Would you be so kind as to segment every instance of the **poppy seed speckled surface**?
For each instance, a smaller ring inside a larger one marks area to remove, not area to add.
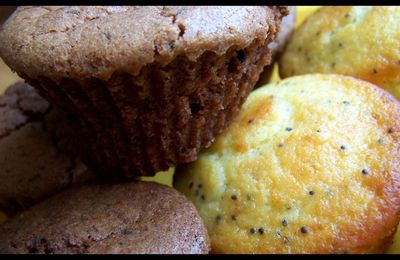
[[[289,40],[286,50],[279,63],[279,73],[284,78],[296,75],[312,73],[336,73],[356,77],[373,83],[392,93],[395,97],[400,98],[400,6],[325,6],[310,15],[298,28]]]
[[[386,91],[365,81],[339,75],[308,74],[289,78],[260,88],[251,93],[238,116],[226,132],[218,137],[213,145],[199,155],[197,162],[177,167],[173,186],[191,198],[204,220],[209,231],[213,253],[382,253],[390,245],[400,219],[400,174],[399,169],[400,153],[400,103]],[[205,196],[205,200],[200,199],[201,194]]]

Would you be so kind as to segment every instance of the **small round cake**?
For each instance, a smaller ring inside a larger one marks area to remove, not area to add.
[[[314,73],[336,73],[356,77],[373,83],[387,90],[400,100],[400,6],[333,6],[331,7],[322,7],[308,17],[300,27],[296,29],[289,41],[286,50],[279,61],[279,74],[284,78],[295,75]]]
[[[199,155],[199,159],[195,162],[177,167],[173,185],[194,202],[208,229],[213,253],[382,253],[391,242],[400,218],[400,103],[393,96],[371,83],[347,76],[328,74],[310,74],[292,77],[274,84],[267,85],[252,92],[244,104],[240,113],[226,132],[218,137],[213,145]]]
[[[272,52],[272,60],[271,64],[265,67],[263,72],[262,72],[258,81],[256,84],[256,87],[259,87],[270,82],[274,69],[276,62],[284,50],[288,40],[292,34],[294,30],[296,21],[297,13],[296,6],[288,6],[289,14],[282,19],[281,27],[276,40],[270,43],[269,46]]]
[[[4,212],[9,216],[75,184],[87,181],[92,175],[86,166],[79,158],[79,152],[73,130],[70,126],[71,121],[63,116],[38,95],[36,90],[27,84],[17,83],[8,88],[0,98],[0,210]]]
[[[26,253],[67,254],[71,253],[106,254],[207,254],[210,249],[207,231],[193,204],[186,197],[170,187],[155,183],[134,181],[129,183],[119,184],[89,184],[74,187],[32,207],[26,211],[9,220],[0,226],[0,253]]]
[[[263,68],[271,62],[271,51],[268,46],[276,37],[279,30],[282,17],[287,14],[287,7],[275,6],[84,6],[43,7],[35,6],[18,8],[3,25],[0,31],[0,55],[8,65],[52,103],[79,118],[79,129],[82,133],[82,146],[86,161],[96,173],[121,176],[126,178],[142,175],[150,176],[181,163],[194,161],[202,148],[209,146],[216,135],[224,131],[237,113],[248,94],[253,88]]]

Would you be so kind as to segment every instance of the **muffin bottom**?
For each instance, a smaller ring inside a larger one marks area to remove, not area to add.
[[[82,149],[86,163],[95,171],[105,175],[116,175],[126,177],[141,176],[150,176],[174,166],[196,160],[198,152],[212,143],[214,137],[224,131],[238,112],[243,102],[256,83],[265,65],[269,65],[271,58],[266,41],[255,41],[245,49],[230,48],[223,56],[212,52],[206,52],[195,62],[181,55],[165,67],[155,63],[145,66],[137,77],[123,72],[115,72],[109,80],[105,81],[94,78],[88,78],[79,80],[63,79],[58,83],[48,78],[42,77],[35,79],[22,75],[30,84],[36,87],[45,98],[79,119],[78,129],[82,138]]]

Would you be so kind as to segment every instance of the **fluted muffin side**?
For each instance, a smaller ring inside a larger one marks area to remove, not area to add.
[[[107,82],[94,78],[78,80],[63,79],[60,85],[48,78],[42,77],[36,79],[26,78],[27,82],[37,87],[44,96],[62,109],[71,113],[80,119],[80,130],[83,140],[86,162],[100,172],[113,171],[129,177],[137,175],[152,175],[159,171],[163,171],[178,164],[194,161],[199,150],[210,145],[215,136],[225,130],[236,114],[257,80],[264,66],[270,62],[269,48],[261,41],[256,41],[245,49],[236,49],[232,47],[225,55],[219,56],[211,52],[204,53],[197,62],[192,62],[182,55],[165,67],[155,64],[145,66],[138,76],[116,72]]]

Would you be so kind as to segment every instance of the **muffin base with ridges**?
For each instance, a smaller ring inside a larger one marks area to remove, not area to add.
[[[109,80],[105,81],[93,78],[72,81],[64,78],[59,85],[50,79],[42,77],[37,79],[28,78],[27,75],[21,75],[29,83],[38,88],[41,94],[56,105],[80,119],[80,130],[83,140],[83,149],[87,163],[98,172],[107,174],[111,172],[123,177],[150,176],[182,163],[194,161],[200,149],[210,146],[215,136],[225,130],[238,112],[245,99],[254,86],[265,65],[270,63],[270,51],[265,43],[269,41],[268,37],[265,42],[256,40],[245,49],[238,49],[233,46],[224,55],[219,56],[212,52],[205,52],[195,63],[180,55],[171,63],[164,67],[155,63],[145,66],[137,76],[115,72]]]

